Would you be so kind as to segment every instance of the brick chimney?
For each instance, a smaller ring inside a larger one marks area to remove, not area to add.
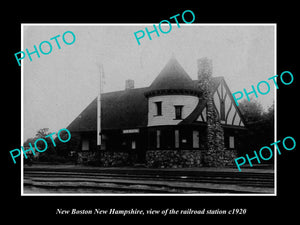
[[[125,90],[134,89],[134,80],[130,79],[127,79],[125,82]]]

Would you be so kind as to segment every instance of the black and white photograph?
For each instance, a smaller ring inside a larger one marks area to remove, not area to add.
[[[271,224],[285,217],[290,221],[297,221],[298,169],[297,135],[298,131],[297,82],[298,73],[296,5],[288,1],[264,4],[260,2],[201,2],[188,6],[180,2],[165,3],[143,2],[113,2],[113,7],[109,6],[109,2],[50,2],[8,4],[4,9],[3,17],[2,46],[3,66],[2,83],[2,167],[3,221],[13,222],[22,217],[21,223],[39,224],[43,223],[64,224],[91,223],[95,224],[132,222],[168,224],[181,221],[185,223],[234,224],[236,219],[238,223]]]
[[[276,74],[276,24],[186,24],[182,22],[179,27],[176,23],[166,23],[158,25],[146,24],[22,24],[22,44],[25,57],[21,60],[23,85],[23,145],[27,155],[22,157],[22,195],[211,195],[276,195],[276,159],[265,150],[265,156],[255,158],[254,150],[275,142],[276,87],[270,78]]]

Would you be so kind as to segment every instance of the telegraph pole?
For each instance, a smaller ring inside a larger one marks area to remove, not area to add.
[[[101,96],[103,89],[103,83],[104,71],[103,66],[101,63],[99,70],[100,74],[99,79],[99,84],[100,86],[98,91],[97,102],[97,146],[100,146],[97,148],[101,149]]]

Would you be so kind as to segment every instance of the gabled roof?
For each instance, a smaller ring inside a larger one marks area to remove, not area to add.
[[[103,130],[116,129],[125,129],[146,127],[148,122],[148,101],[144,94],[149,88],[137,88],[133,89],[107,93],[103,93],[101,97],[101,125]],[[66,128],[72,132],[97,131],[97,97],[72,121],[72,123]],[[194,110],[181,124],[186,124],[194,122],[200,113],[206,105],[206,101],[200,97],[199,103]],[[212,77],[213,88],[217,88],[223,77]],[[196,86],[197,80],[192,81]]]
[[[194,123],[197,124],[197,119],[202,112],[205,107],[206,107],[207,103],[207,99],[201,98],[200,99],[197,105],[193,111],[183,120],[179,123],[179,125],[192,124]],[[222,83],[229,93],[231,93],[228,86],[227,85],[225,80],[224,77],[211,77],[210,81],[211,83],[210,87],[211,89],[211,93],[213,94],[218,91],[217,90],[220,84]],[[235,108],[236,112],[240,118],[243,125],[242,127],[246,126],[246,124],[242,114],[239,109],[234,102],[234,100],[232,96],[232,94],[230,94],[228,95],[232,102],[232,106]],[[227,114],[226,119],[226,123],[224,124],[225,123],[221,124],[225,126],[233,126],[237,127],[241,125],[236,126],[233,124],[227,124]],[[231,107],[230,105],[229,110],[227,113],[231,112],[230,111]],[[198,83],[197,79],[193,82]]]
[[[148,102],[144,94],[147,88],[135,88],[137,89],[132,89],[121,91],[106,93],[101,94],[101,129],[120,129],[144,127],[147,125]],[[95,98],[66,129],[73,131],[79,132],[86,131],[97,131],[97,98]]]

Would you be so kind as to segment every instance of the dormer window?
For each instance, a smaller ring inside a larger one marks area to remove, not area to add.
[[[176,121],[178,118],[179,120],[182,119],[182,111],[183,105],[176,105],[174,106],[175,108],[175,117]]]
[[[162,102],[160,101],[158,102],[154,102],[156,106],[156,116],[161,116],[162,114]]]

